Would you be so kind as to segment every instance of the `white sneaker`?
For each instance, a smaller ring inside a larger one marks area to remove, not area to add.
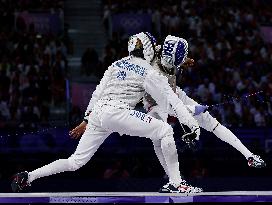
[[[168,183],[161,188],[159,192],[162,193],[198,193],[203,192],[203,189],[202,188],[194,187],[190,185],[184,180],[177,186],[179,187],[177,187],[174,185],[170,183]]]
[[[266,166],[266,163],[262,160],[260,156],[256,155],[252,155],[252,156],[248,158],[248,166],[251,167],[258,168],[262,168]]]
[[[190,185],[184,180],[183,180],[180,184],[178,188],[179,189],[179,193],[198,193],[203,192],[203,189],[198,187],[194,187]]]

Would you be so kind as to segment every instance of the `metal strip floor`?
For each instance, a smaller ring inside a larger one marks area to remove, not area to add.
[[[272,202],[272,191],[227,191],[223,192],[207,192],[192,194],[172,194],[152,192],[65,192],[43,193],[0,193],[0,203],[119,203],[123,202],[130,203],[130,202],[137,203],[147,203],[151,202],[164,203],[176,203],[199,202],[260,202]]]

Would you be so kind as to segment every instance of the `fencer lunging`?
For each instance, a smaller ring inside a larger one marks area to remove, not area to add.
[[[178,68],[179,62],[175,62],[179,58],[174,58],[180,54],[179,42],[183,39],[173,36],[168,35],[166,38],[162,47],[161,53],[158,57],[153,63],[153,67],[157,70],[163,75],[167,77],[170,85],[184,104],[193,115],[194,119],[198,122],[199,126],[210,132],[214,133],[218,138],[225,142],[226,142],[242,153],[247,160],[250,167],[255,167],[260,168],[265,166],[264,161],[257,155],[255,155],[246,148],[242,143],[230,130],[219,123],[215,118],[210,115],[208,111],[198,113],[194,113],[197,106],[202,106],[196,102],[192,99],[188,97],[184,91],[176,85],[176,77],[175,75]],[[143,100],[145,109],[148,111],[148,114],[158,119],[160,119],[166,122],[167,120],[168,114],[173,115],[170,111],[170,113],[160,107],[156,102],[150,95],[146,93]],[[161,141],[154,139],[153,142],[155,152],[157,156],[167,175],[168,175],[168,172],[165,160],[162,154],[161,145],[160,146]]]
[[[168,172],[169,180],[167,192],[185,193],[192,192],[201,192],[202,189],[188,185],[181,177],[179,167],[177,152],[173,135],[173,130],[170,125],[149,115],[134,110],[135,105],[142,99],[145,91],[150,94],[163,109],[168,111],[173,110],[181,123],[187,125],[197,137],[200,133],[200,129],[198,124],[169,85],[167,78],[159,74],[149,63],[155,58],[154,38],[148,33],[141,33],[131,37],[128,46],[130,55],[113,63],[107,70],[92,96],[87,109],[85,119],[88,123],[75,151],[68,159],[60,159],[42,167],[30,172],[23,172],[16,174],[14,179],[11,185],[14,192],[21,192],[35,180],[39,178],[67,171],[75,171],[87,163],[110,133],[117,132],[121,135],[125,134],[133,136],[138,136],[150,138],[152,140],[160,140],[162,153],[165,161]],[[179,57],[184,59],[185,55]]]

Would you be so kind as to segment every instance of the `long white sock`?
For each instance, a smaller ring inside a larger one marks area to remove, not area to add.
[[[160,163],[162,166],[164,170],[167,175],[168,177],[169,175],[169,173],[167,167],[166,162],[163,155],[162,150],[161,144],[161,140],[153,140],[154,149],[157,157],[159,159]]]
[[[48,176],[66,171],[73,171],[73,169],[71,169],[71,166],[68,159],[59,159],[49,164],[37,169],[33,171],[28,173],[28,182],[30,183],[35,180],[42,177]]]
[[[162,150],[163,155],[167,166],[168,167],[168,171],[169,181],[175,185],[176,186],[177,186],[182,182],[181,175],[179,169],[179,165],[178,156],[176,148],[175,143],[173,136],[167,136],[163,138],[162,138],[161,142]]]
[[[221,139],[221,140],[226,142],[232,146],[244,155],[247,160],[252,154],[241,142],[230,130],[223,126],[224,125],[219,124],[216,128],[213,133],[219,138]]]

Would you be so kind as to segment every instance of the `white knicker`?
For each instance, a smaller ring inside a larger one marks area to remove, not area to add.
[[[90,115],[88,124],[86,130],[80,140],[76,150],[74,154],[69,158],[73,164],[78,164],[76,168],[80,167],[87,163],[107,137],[113,132],[117,132],[121,135],[125,134],[133,136],[137,136],[149,138],[153,140],[160,140],[166,136],[172,139],[173,137],[173,130],[171,126],[165,122],[156,119],[148,115],[138,111],[115,107],[111,105],[96,105],[93,111]]]

